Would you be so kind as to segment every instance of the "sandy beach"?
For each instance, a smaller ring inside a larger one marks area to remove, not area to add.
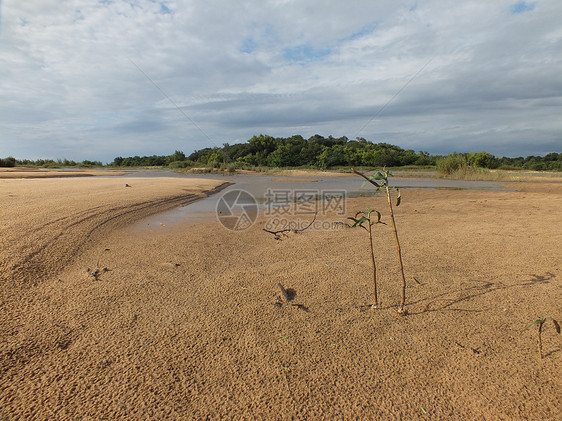
[[[51,169],[39,168],[17,167],[0,167],[0,179],[7,179],[50,178],[86,177],[99,176],[120,176],[125,175],[127,171],[116,170],[96,169]]]
[[[2,239],[1,261],[2,285],[36,285],[46,278],[53,277],[84,249],[108,235],[115,229],[128,223],[158,212],[205,197],[225,182],[214,180],[191,180],[172,178],[71,178],[57,179],[12,179],[0,180],[0,193],[2,200],[0,207],[0,235]]]
[[[203,197],[221,186],[224,181],[180,178],[86,178],[68,179],[0,180],[1,298],[0,343],[0,419],[74,420],[79,419],[418,419],[557,420],[562,417],[562,338],[549,323],[542,334],[544,359],[538,357],[536,328],[523,330],[540,315],[562,319],[562,190],[559,183],[542,189],[518,182],[516,191],[406,189],[402,192],[403,202],[396,212],[407,281],[407,316],[397,315],[400,282],[391,228],[382,224],[374,227],[381,307],[374,310],[367,232],[343,227],[344,218],[371,205],[387,215],[385,197],[347,199],[345,216],[319,215],[320,227],[277,238],[263,230],[269,217],[261,214],[250,229],[238,232],[227,230],[217,221],[179,221],[173,225],[133,226],[145,216]],[[282,295],[279,283],[296,295],[289,304]]]

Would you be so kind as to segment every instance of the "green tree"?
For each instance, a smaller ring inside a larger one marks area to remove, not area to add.
[[[497,168],[498,162],[494,155],[483,151],[476,153],[468,153],[468,164],[475,167],[486,168]]]
[[[16,164],[16,159],[13,157],[9,157],[2,159],[0,157],[0,167],[14,167]]]
[[[179,161],[183,161],[186,160],[186,156],[183,151],[176,150],[174,154],[169,157],[168,163]]]
[[[359,166],[363,165],[363,153],[362,155],[363,149],[362,145],[357,141],[349,141],[344,148],[344,155],[346,164],[352,166]]]
[[[335,145],[331,147],[324,146],[321,153],[319,155],[317,161],[317,165],[321,168],[329,168],[334,166],[338,166],[345,165],[346,161],[344,151],[344,145]]]

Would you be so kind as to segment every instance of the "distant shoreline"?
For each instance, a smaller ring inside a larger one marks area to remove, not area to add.
[[[123,176],[141,171],[167,171],[175,173],[188,175],[193,174],[228,175],[251,174],[262,174],[292,177],[353,177],[354,175],[344,169],[334,170],[322,170],[302,168],[272,168],[265,171],[237,169],[233,170],[202,167],[181,170],[162,167],[135,167],[130,169],[100,168],[85,169],[69,168],[60,168],[56,169],[27,167],[2,167],[0,171],[0,179],[20,179],[55,178],[109,176]],[[489,181],[513,183],[547,183],[558,184],[562,183],[562,173],[547,171],[528,171],[494,170],[479,169],[447,175],[442,175],[435,171],[422,168],[413,168],[405,167],[404,169],[396,168],[391,169],[396,178],[438,178],[473,181]],[[378,169],[361,168],[361,170],[368,173],[376,171]]]
[[[78,177],[107,176],[121,176],[127,174],[127,171],[110,169],[69,169],[53,169],[26,167],[7,167],[3,168],[0,168],[0,179],[42,178],[55,178]]]

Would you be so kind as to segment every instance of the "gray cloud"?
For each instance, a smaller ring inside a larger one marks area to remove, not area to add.
[[[503,1],[427,1],[421,2],[365,1],[331,4],[318,0],[283,0],[230,2],[123,0],[29,0],[23,3],[10,0],[2,2],[0,46],[0,156],[112,160],[117,155],[168,154],[179,148],[188,153],[195,149],[246,140],[259,132],[279,136],[317,134],[365,138],[438,153],[479,150],[510,156],[562,152],[562,31],[558,22],[562,5],[554,0],[533,2]],[[195,127],[130,61],[139,66],[199,127]],[[391,99],[424,65],[428,65],[395,99]]]

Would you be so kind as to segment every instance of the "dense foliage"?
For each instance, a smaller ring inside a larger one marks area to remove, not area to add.
[[[199,149],[187,157],[182,151],[175,151],[173,155],[159,156],[150,156],[116,157],[110,165],[122,167],[153,166],[168,166],[172,168],[187,168],[195,166],[239,168],[264,167],[304,167],[329,168],[341,166],[376,167],[435,166],[442,172],[449,174],[466,167],[513,169],[562,171],[562,153],[550,153],[544,156],[533,156],[513,158],[503,157],[499,158],[487,152],[469,153],[453,153],[446,156],[432,155],[423,151],[406,150],[386,143],[374,143],[361,138],[350,140],[346,137],[335,138],[316,135],[306,139],[299,135],[286,138],[276,138],[266,135],[253,136],[248,142],[231,145],[227,143],[221,147]],[[80,163],[67,160],[18,160],[11,157],[0,160],[0,166],[31,166],[52,168],[65,167],[80,167],[103,166],[99,161],[84,161]]]
[[[458,153],[454,152],[446,156],[442,156],[437,158],[436,162],[438,170],[446,174],[451,174],[461,169],[469,167],[510,170],[517,170],[521,169],[537,171],[562,171],[562,154],[556,153],[549,153],[543,157],[537,156],[533,156],[513,158],[504,157],[498,158],[493,155],[486,152],[472,153]]]
[[[435,157],[431,157],[427,152],[421,151],[417,153],[412,150],[405,150],[397,146],[384,143],[373,143],[361,138],[357,140],[350,140],[346,137],[336,138],[331,137],[325,138],[318,135],[313,136],[307,140],[298,135],[287,138],[275,138],[265,135],[253,136],[247,143],[231,145],[226,144],[221,148],[206,148],[195,152],[189,156],[189,160],[210,166],[232,163],[239,165],[274,167],[288,167],[303,166],[325,168],[340,166],[366,166],[389,167],[409,165],[435,165]]]
[[[306,166],[310,167],[327,168],[343,166],[387,167],[418,166],[436,166],[444,172],[451,173],[455,170],[466,166],[493,169],[514,169],[562,171],[562,153],[551,153],[544,156],[534,156],[513,158],[503,157],[499,158],[487,152],[469,153],[453,153],[446,156],[432,155],[423,151],[416,152],[410,149],[406,150],[386,143],[374,143],[361,138],[350,140],[346,137],[337,138],[315,135],[307,140],[298,135],[287,138],[275,138],[265,135],[251,137],[248,142],[234,145],[225,144],[222,148],[207,148],[196,151],[188,157],[188,160],[199,165],[218,167],[222,165],[278,167]]]
[[[16,159],[12,157],[8,157],[6,158],[0,158],[0,167],[14,167],[16,164]]]
[[[12,157],[2,159],[0,157],[0,167],[6,167],[23,166],[32,167],[55,168],[61,168],[76,167],[81,168],[102,167],[103,163],[99,161],[95,161],[85,160],[81,162],[77,162],[66,159],[61,160],[61,159],[56,160],[48,159],[30,160],[26,159],[22,160],[18,160]]]
[[[116,157],[113,162],[113,165],[118,166],[132,167],[137,166],[162,166],[169,165],[175,162],[182,162],[186,160],[186,157],[184,153],[180,151],[175,151],[175,153],[171,155],[167,156],[159,156],[155,155],[151,156],[142,156],[144,157],[137,156],[124,158],[122,157]]]

